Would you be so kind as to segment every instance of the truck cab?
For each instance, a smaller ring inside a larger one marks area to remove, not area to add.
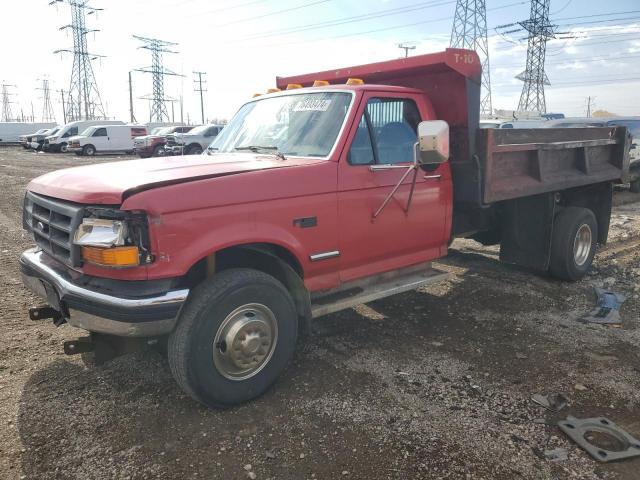
[[[30,182],[25,198],[24,225],[37,244],[20,257],[24,284],[48,303],[30,310],[32,319],[51,318],[90,331],[90,338],[66,343],[66,353],[119,351],[122,337],[167,343],[169,364],[176,380],[193,398],[209,406],[228,406],[254,398],[275,382],[294,352],[299,329],[308,329],[313,318],[449,278],[431,262],[446,255],[453,236],[464,236],[501,244],[501,260],[543,271],[563,280],[579,280],[590,267],[597,244],[606,242],[613,185],[628,173],[629,137],[625,128],[536,130],[479,129],[480,64],[476,53],[452,48],[443,53],[277,79],[278,91],[256,97],[243,105],[202,156],[148,159],[81,167],[49,173]]]

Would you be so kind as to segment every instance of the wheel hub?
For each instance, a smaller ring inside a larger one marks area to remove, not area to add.
[[[240,307],[229,314],[221,324],[216,334],[213,351],[214,364],[220,373],[227,378],[234,380],[243,380],[251,377],[258,373],[268,362],[273,354],[277,341],[277,324],[274,313],[266,306],[259,304],[249,304]]]
[[[586,224],[581,225],[576,234],[574,241],[574,260],[577,265],[580,266],[584,265],[587,261],[591,252],[592,236],[592,232],[590,226]]]

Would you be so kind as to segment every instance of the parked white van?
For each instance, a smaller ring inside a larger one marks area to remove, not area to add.
[[[85,155],[92,156],[96,154],[109,153],[133,153],[134,149],[134,138],[148,134],[147,127],[142,125],[97,125],[88,127],[81,135],[68,138],[68,151],[76,153],[78,155]]]
[[[67,148],[69,143],[69,138],[78,135],[84,131],[89,127],[97,125],[124,125],[124,121],[94,120],[82,120],[67,123],[54,135],[45,138],[43,146],[43,151],[62,152],[67,152]]]

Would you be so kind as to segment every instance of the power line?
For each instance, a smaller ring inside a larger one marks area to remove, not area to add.
[[[169,42],[159,39],[142,37],[134,35],[133,37],[144,43],[139,47],[151,51],[152,57],[152,63],[151,67],[146,67],[135,70],[145,73],[151,73],[153,82],[152,104],[150,110],[150,120],[157,122],[169,121],[169,116],[166,105],[166,100],[164,92],[164,76],[181,76],[178,74],[163,67],[162,56],[163,53],[178,53],[167,48],[167,47],[179,45],[177,43]]]
[[[480,59],[482,67],[480,113],[488,115],[493,114],[491,91],[489,51],[487,38],[486,15],[486,9],[485,0],[458,0],[457,2],[450,42],[451,48],[464,48],[476,51]]]
[[[532,0],[529,20],[518,23],[529,33],[528,41],[526,67],[525,71],[515,77],[524,82],[517,111],[532,111],[546,114],[546,103],[544,87],[550,83],[545,71],[546,42],[555,36],[554,26],[549,23],[549,12],[550,0]]]
[[[225,27],[231,25],[236,25],[236,24],[268,17],[299,10],[320,4],[329,2],[333,0],[316,0],[309,3],[275,11],[251,17],[248,17],[225,23],[217,26],[220,27]],[[215,12],[215,10],[211,11],[205,11],[197,15],[200,16],[210,14]]]
[[[42,80],[42,87],[38,90],[42,90],[43,94],[42,122],[46,123],[56,123],[55,114],[52,105],[50,95],[50,91],[49,80],[46,78]]]
[[[58,49],[54,53],[66,52],[73,54],[73,62],[66,114],[69,120],[106,118],[105,112],[97,85],[92,66],[92,61],[103,56],[94,54],[88,52],[87,41],[87,34],[100,31],[95,29],[86,29],[86,15],[93,15],[102,10],[89,6],[89,0],[52,0],[49,4],[66,3],[70,6],[72,20],[71,24],[61,27],[61,29],[71,29],[73,37],[73,49]]]

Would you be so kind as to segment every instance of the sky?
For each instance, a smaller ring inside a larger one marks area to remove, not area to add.
[[[254,94],[275,86],[275,77],[311,72],[392,59],[405,54],[397,45],[404,42],[416,47],[410,56],[444,50],[449,44],[456,1],[450,0],[90,0],[90,6],[103,9],[87,17],[87,28],[100,30],[87,36],[89,52],[103,56],[92,62],[96,79],[108,117],[129,120],[128,72],[133,71],[134,114],[139,122],[149,121],[149,101],[140,98],[152,94],[152,75],[134,70],[151,65],[151,55],[133,35],[156,38],[177,43],[164,58],[164,67],[183,76],[165,77],[165,96],[184,100],[184,120],[199,121],[200,113],[199,93],[194,92],[194,71],[206,71],[205,118],[228,118]],[[640,2],[636,0],[551,0],[551,19],[560,37],[547,43],[547,72],[551,85],[546,87],[547,110],[573,116],[585,116],[588,97],[592,97],[592,110],[603,109],[621,115],[640,115]],[[64,3],[49,5],[50,0],[2,1],[3,26],[0,30],[0,81],[10,86],[13,115],[34,113],[37,121],[42,114],[42,78],[50,80],[52,101],[58,122],[62,121],[61,89],[68,89],[73,55],[53,51],[72,47],[71,32],[59,28],[70,23],[70,7]],[[523,83],[513,77],[524,70],[526,58],[526,33],[516,23],[529,17],[530,2],[522,0],[486,0],[494,109],[516,109]],[[175,120],[180,120],[179,105],[175,104]]]

